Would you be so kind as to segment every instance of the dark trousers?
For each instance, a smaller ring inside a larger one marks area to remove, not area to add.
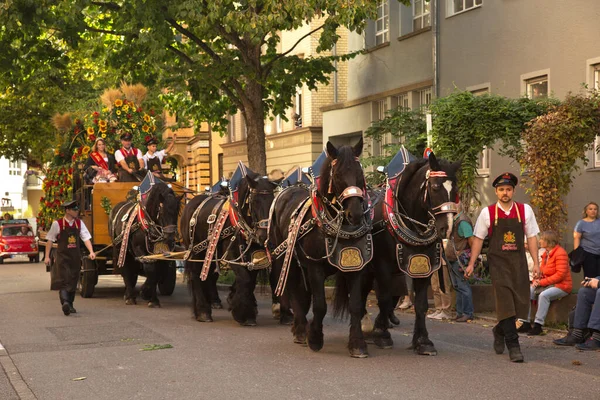
[[[584,277],[590,277],[594,278],[600,276],[600,255],[593,254],[586,251],[584,260],[583,267]]]
[[[582,329],[589,328],[595,330],[600,331],[600,290],[586,287],[580,287],[577,297],[577,303],[575,311],[574,323],[573,326],[577,329]]]
[[[504,336],[507,348],[519,347],[519,343],[517,330],[516,325],[516,317],[513,316],[499,321],[495,328],[496,332]]]

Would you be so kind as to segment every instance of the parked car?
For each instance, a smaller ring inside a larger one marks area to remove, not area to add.
[[[0,225],[0,264],[4,262],[4,259],[20,255],[28,256],[30,262],[39,262],[39,254],[37,240],[30,225],[27,220],[9,220],[3,221]]]

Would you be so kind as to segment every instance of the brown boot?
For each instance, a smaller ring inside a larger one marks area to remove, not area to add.
[[[519,345],[508,347],[510,360],[511,362],[520,363],[524,361],[524,357],[520,349],[520,348],[521,347]]]
[[[494,342],[493,346],[496,353],[497,354],[503,354],[505,346],[505,339],[504,335],[500,334],[498,331],[498,326],[493,327]]]

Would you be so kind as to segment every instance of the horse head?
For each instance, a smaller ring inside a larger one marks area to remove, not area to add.
[[[169,243],[173,243],[177,232],[177,227],[180,203],[183,196],[177,196],[169,185],[161,182],[155,185],[150,192],[146,205],[146,209],[151,219],[162,228],[163,233],[166,234],[166,238]]]
[[[270,207],[274,200],[274,192],[278,185],[263,176],[248,170],[245,179],[240,182],[240,199],[244,199],[241,208],[241,215],[249,226],[254,229],[258,243],[263,244],[267,239],[267,231],[269,220]]]
[[[417,175],[420,191],[420,200],[422,206],[435,216],[438,235],[441,239],[449,239],[452,232],[454,216],[459,213],[460,203],[456,175],[461,165],[460,161],[452,163],[445,160],[438,160],[432,152],[428,159],[428,163],[418,171]]]
[[[363,144],[362,137],[356,145],[352,146],[347,145],[336,148],[331,142],[327,142],[326,149],[328,157],[322,168],[320,176],[319,194],[333,203],[337,202],[342,208],[346,221],[351,225],[356,226],[361,225],[365,211],[364,206],[366,196],[365,189],[366,191],[364,173],[358,157],[362,154]]]

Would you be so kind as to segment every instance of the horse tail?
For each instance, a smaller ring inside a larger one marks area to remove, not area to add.
[[[335,277],[335,284],[333,304],[333,317],[343,320],[349,315],[349,298],[348,283],[346,274],[338,270]]]

